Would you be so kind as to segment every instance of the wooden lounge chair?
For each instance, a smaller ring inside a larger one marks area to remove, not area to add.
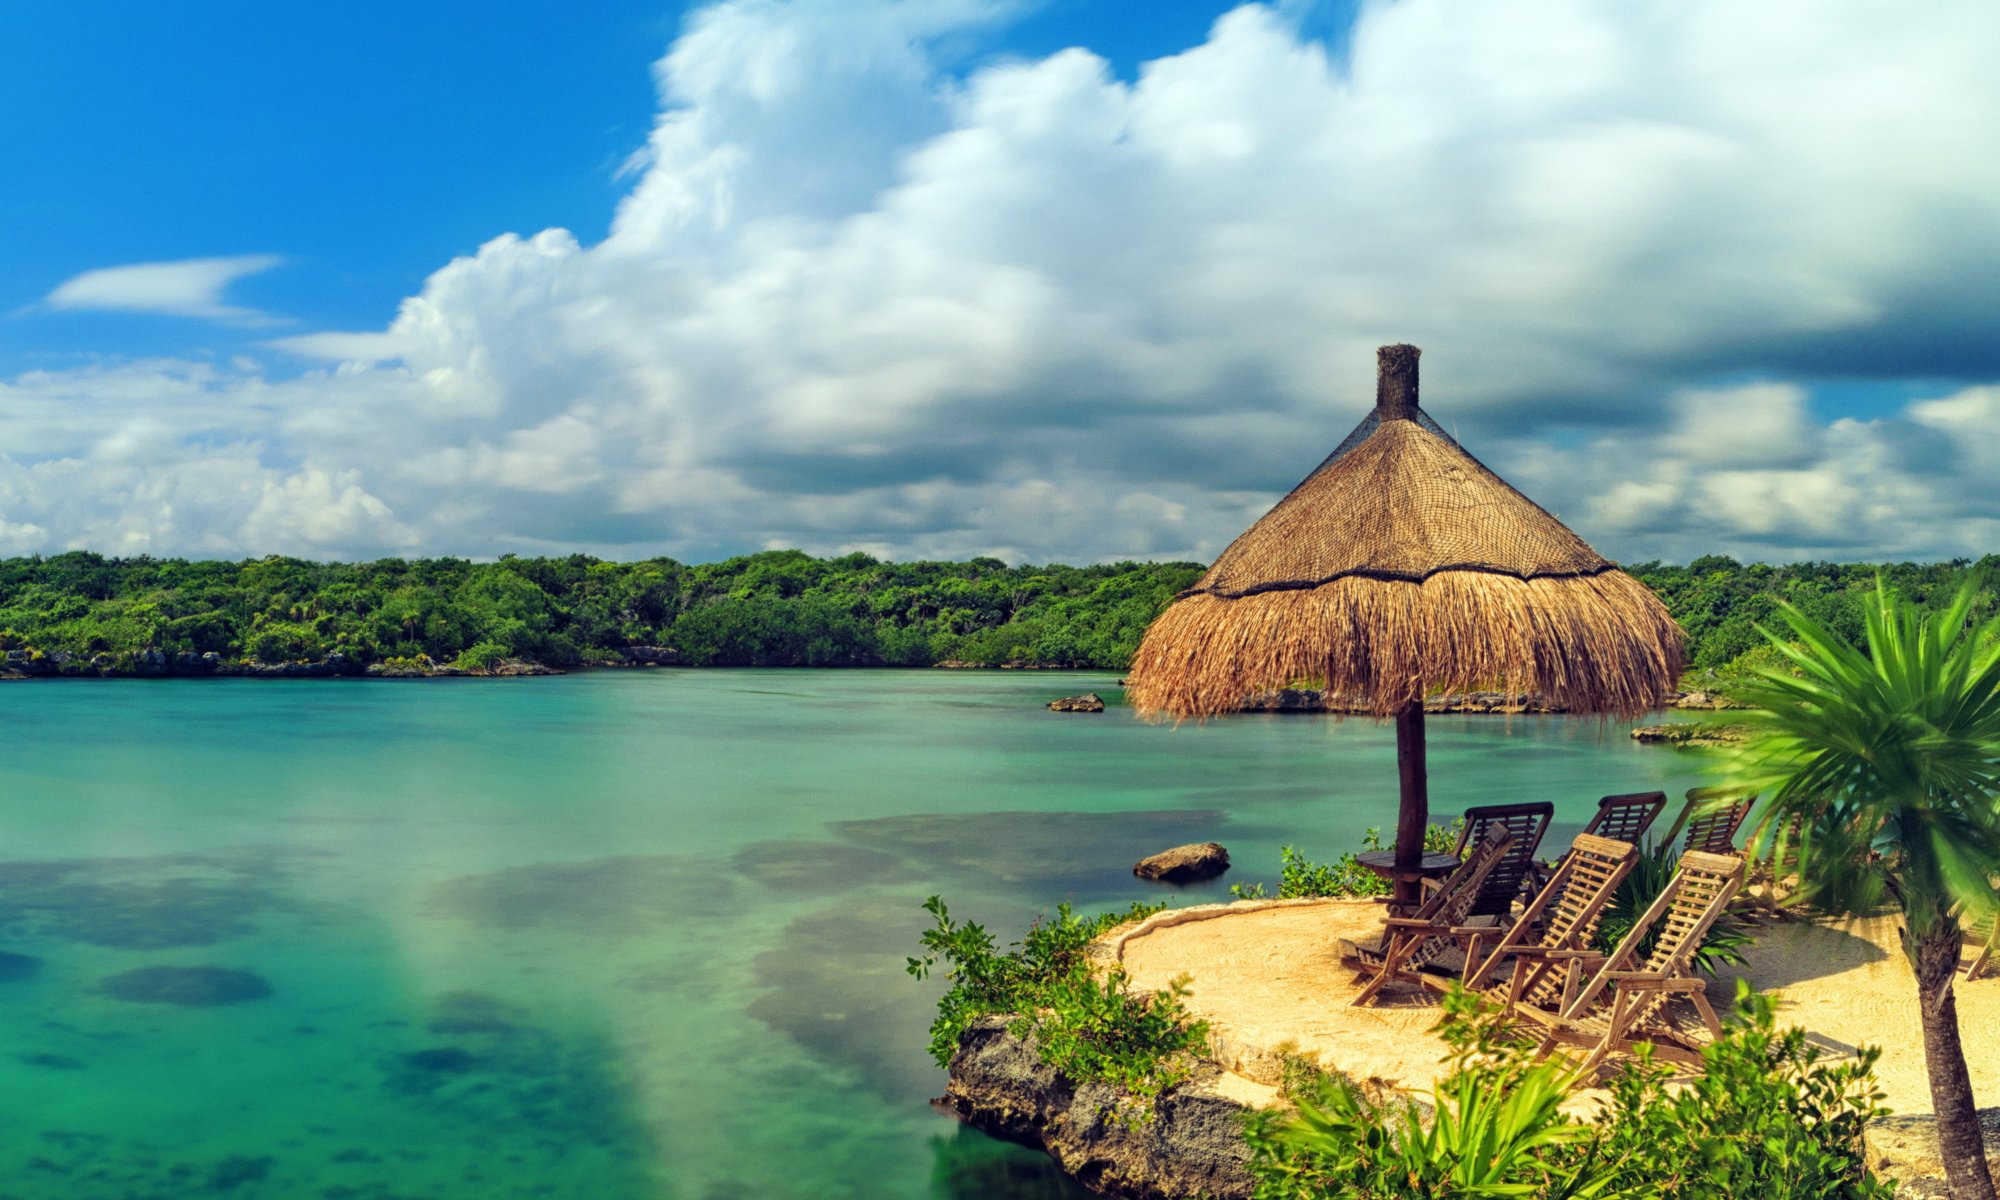
[[[1628,1051],[1639,1042],[1650,1042],[1662,1060],[1699,1063],[1700,1055],[1673,1010],[1671,1000],[1684,996],[1692,1002],[1712,1038],[1720,1035],[1720,1022],[1706,998],[1704,983],[1692,973],[1693,956],[1714,923],[1743,884],[1746,866],[1741,857],[1696,851],[1683,853],[1676,876],[1609,956],[1588,978],[1551,1021],[1538,1055],[1546,1055],[1562,1042],[1580,1046],[1586,1051],[1578,1071],[1590,1075],[1615,1051]],[[1638,949],[1643,940],[1656,934],[1654,943],[1641,962]]]
[[[1464,984],[1509,1007],[1518,1015],[1546,1023],[1558,1016],[1577,992],[1583,971],[1604,961],[1607,956],[1591,947],[1602,917],[1619,886],[1637,862],[1640,850],[1632,843],[1581,833],[1519,918],[1482,960],[1479,955],[1479,934],[1490,937],[1492,930],[1468,929],[1462,932],[1468,944]],[[1497,973],[1511,966],[1511,971],[1502,979]]]
[[[1340,957],[1356,967],[1356,980],[1369,979],[1352,1004],[1365,1005],[1393,979],[1421,981],[1425,972],[1458,943],[1450,931],[1464,925],[1468,912],[1473,908],[1486,880],[1511,849],[1512,836],[1503,825],[1490,827],[1459,867],[1438,883],[1412,916],[1383,918],[1384,932],[1378,946],[1365,948],[1343,938],[1339,943]]]
[[[1596,837],[1638,846],[1646,832],[1665,806],[1667,799],[1664,791],[1608,795],[1599,799],[1597,811],[1581,832]],[[1545,887],[1557,868],[1557,863],[1537,862],[1530,867],[1530,886],[1537,889]]]
[[[1757,799],[1757,795],[1726,788],[1698,787],[1687,790],[1685,805],[1661,841],[1671,845],[1677,836],[1684,836],[1680,852],[1697,851],[1724,855],[1735,854],[1734,838]]]
[[[1464,825],[1454,854],[1463,859],[1469,846],[1475,845],[1494,827],[1506,828],[1512,839],[1507,855],[1489,874],[1467,918],[1491,918],[1495,925],[1511,922],[1513,906],[1534,861],[1534,856],[1553,817],[1554,807],[1549,801],[1515,804],[1478,806],[1464,810]]]
[[[1666,805],[1667,797],[1664,791],[1609,795],[1599,798],[1597,812],[1582,832],[1610,840],[1639,845],[1643,836]]]
[[[2000,948],[2000,917],[1988,916],[1983,944],[1979,940],[1980,935],[1976,927],[1969,926],[1966,930],[1967,940],[1977,947],[1974,956],[1965,968],[1968,983],[1992,972],[1996,948]]]

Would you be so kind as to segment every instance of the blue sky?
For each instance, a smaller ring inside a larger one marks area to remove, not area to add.
[[[229,291],[234,302],[312,329],[382,326],[438,266],[503,232],[565,227],[587,243],[603,239],[626,183],[619,170],[645,142],[659,105],[648,68],[678,31],[688,5],[583,0],[552,19],[547,4],[510,0],[466,6],[371,2],[303,6],[256,0],[181,0],[138,6],[113,0],[0,9],[0,113],[0,160],[14,164],[17,185],[0,192],[0,221],[37,232],[8,250],[6,312],[30,306],[67,278],[104,265],[246,255],[281,255],[283,264],[245,277]],[[1116,0],[1052,0],[962,38],[946,57],[955,73],[1006,57],[1036,57],[1087,44],[1129,79],[1143,61],[1195,45],[1228,4]],[[0,323],[0,372],[61,365],[70,356],[176,354],[192,348],[257,353],[265,331],[190,330],[174,319],[98,312]],[[1352,14],[1326,5],[1313,19],[1327,35],[1344,29]]]
[[[1424,344],[1426,405],[1485,459],[1615,557],[1948,557],[2000,549],[2000,337],[1999,91],[1975,50],[2000,34],[1988,5],[1944,2],[1917,28],[1862,0],[1767,8],[1403,0],[1397,3],[1157,4],[1085,0],[730,0],[697,7],[634,3],[304,6],[212,0],[139,6],[86,1],[0,9],[0,217],[15,234],[0,245],[0,550],[210,555],[555,552],[705,557],[764,547],[1043,559],[1209,556],[1316,462],[1365,409],[1375,343]]]

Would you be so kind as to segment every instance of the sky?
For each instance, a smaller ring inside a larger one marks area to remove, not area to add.
[[[0,10],[0,555],[67,550],[202,557],[585,553],[698,561],[767,548],[1024,561],[1213,558],[1366,415],[1378,344],[1422,345],[1424,407],[1477,455],[1615,559],[1942,559],[2000,551],[2000,74],[2000,6],[1939,0],[1923,16],[1873,0],[1686,4],[1133,0],[579,0],[567,6],[277,5],[247,0],[73,1]]]

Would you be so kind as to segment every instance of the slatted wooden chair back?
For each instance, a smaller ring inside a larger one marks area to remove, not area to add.
[[[1623,939],[1593,979],[1580,991],[1569,1012],[1574,1016],[1608,1000],[1610,976],[1619,972],[1641,971],[1664,979],[1689,977],[1695,954],[1712,926],[1743,885],[1747,864],[1737,855],[1690,851],[1682,855],[1674,878]],[[1624,1014],[1622,1023],[1627,1029],[1647,1026],[1671,998],[1668,992],[1656,991],[1643,994]],[[1639,948],[1657,926],[1657,937],[1640,962]]]
[[[1710,927],[1741,886],[1747,866],[1741,857],[1694,850],[1683,853],[1677,872],[1672,899],[1662,921],[1659,936],[1648,953],[1642,969],[1654,974],[1683,975],[1691,968],[1693,957]]]
[[[1740,793],[1718,788],[1692,788],[1686,794],[1686,802],[1673,827],[1664,840],[1671,843],[1676,834],[1684,834],[1681,844],[1682,852],[1695,851],[1724,855],[1735,854],[1734,838],[1758,798],[1755,793]]]
[[[1603,796],[1598,802],[1598,810],[1583,832],[1615,841],[1637,844],[1666,805],[1667,797],[1664,791],[1646,792]]]
[[[1477,844],[1494,826],[1505,828],[1512,839],[1506,855],[1490,872],[1467,918],[1478,917],[1508,918],[1553,815],[1554,807],[1549,801],[1518,804],[1479,806],[1467,809],[1464,814],[1464,825],[1455,854],[1463,860],[1466,847]]]
[[[1531,945],[1544,951],[1588,950],[1619,885],[1635,866],[1639,851],[1632,843],[1579,833],[1549,881],[1529,903],[1522,916],[1476,974],[1468,968],[1468,985],[1479,986],[1489,981],[1491,971],[1509,961],[1508,949],[1516,945]],[[1509,995],[1545,1010],[1558,1011],[1569,972],[1563,965],[1522,961],[1514,969],[1526,973],[1517,984],[1510,980]]]

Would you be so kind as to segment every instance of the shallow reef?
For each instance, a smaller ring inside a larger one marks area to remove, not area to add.
[[[140,1003],[173,1005],[185,1007],[215,1007],[264,999],[274,994],[271,985],[260,976],[247,970],[210,966],[152,965],[117,973],[99,981],[97,991],[117,999]]]
[[[732,883],[712,863],[693,857],[638,855],[526,865],[445,880],[430,892],[432,911],[492,930],[556,929],[595,936],[635,936],[658,932],[663,922],[724,915],[730,912]]]
[[[284,873],[299,852],[254,847],[210,854],[174,855],[0,862],[0,930],[117,949],[152,950],[214,945],[253,932],[260,914],[289,906],[283,893]]]

